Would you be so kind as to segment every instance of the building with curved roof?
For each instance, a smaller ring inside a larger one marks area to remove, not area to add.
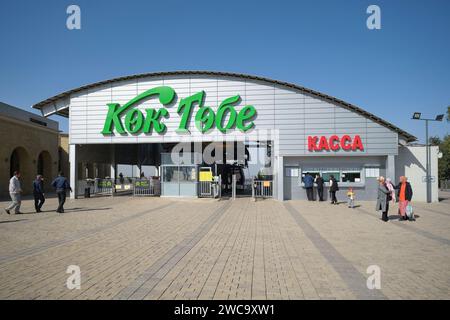
[[[85,169],[87,164],[97,163],[110,165],[109,175],[114,178],[118,176],[117,165],[153,166],[161,179],[161,196],[199,196],[199,171],[211,168],[213,176],[221,176],[222,189],[227,192],[233,174],[238,175],[240,190],[244,195],[252,192],[252,182],[255,177],[270,181],[270,194],[280,200],[305,198],[303,178],[306,174],[321,175],[327,180],[333,174],[344,191],[351,186],[356,190],[360,199],[373,199],[376,195],[376,176],[383,175],[395,178],[403,171],[401,149],[417,139],[411,134],[359,107],[331,96],[290,83],[256,76],[235,73],[202,71],[175,71],[139,74],[112,79],[82,86],[59,94],[33,105],[45,116],[56,114],[69,117],[69,130],[72,185],[89,176],[95,177],[97,173]],[[175,163],[171,155],[176,149],[179,154],[192,154],[193,156],[181,163]],[[205,161],[212,157],[214,161]]]

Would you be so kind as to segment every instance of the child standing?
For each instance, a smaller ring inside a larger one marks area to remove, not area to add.
[[[348,207],[350,208],[354,208],[355,195],[355,191],[354,193],[353,188],[349,188],[348,193],[347,191],[348,203]]]

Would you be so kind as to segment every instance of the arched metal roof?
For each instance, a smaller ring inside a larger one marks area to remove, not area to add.
[[[320,92],[287,82],[251,75],[227,72],[207,71],[169,71],[167,72],[163,72],[145,73],[127,76],[119,77],[86,85],[64,92],[42,101],[32,106],[33,108],[40,109],[44,106],[55,103],[56,101],[69,98],[71,94],[76,93],[91,88],[107,84],[115,83],[120,81],[151,77],[177,76],[182,75],[190,76],[195,75],[204,75],[211,76],[228,77],[259,81],[282,86],[297,90],[301,92],[339,105],[357,113],[398,133],[401,136],[405,138],[407,142],[417,141],[417,138],[409,133],[367,111],[347,102]],[[68,117],[68,111],[60,112],[57,114]]]

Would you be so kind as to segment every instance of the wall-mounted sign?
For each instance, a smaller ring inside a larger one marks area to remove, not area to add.
[[[340,137],[336,135],[333,135],[329,137],[323,136],[320,137],[316,136],[308,136],[308,151],[324,151],[322,150],[331,151],[336,151],[340,150],[349,151],[355,151],[359,150],[363,152],[364,148],[360,135],[355,135],[352,139],[352,137],[348,135],[344,135]]]
[[[108,111],[104,126],[101,133],[107,135],[116,132],[120,134],[136,134],[143,133],[148,134],[154,131],[158,133],[165,133],[167,126],[162,122],[163,118],[171,117],[167,109],[175,101],[176,93],[171,87],[165,86],[159,86],[146,91],[132,99],[122,106],[117,103],[107,103]],[[253,121],[256,117],[257,113],[253,105],[245,105],[238,113],[234,106],[239,103],[241,99],[239,95],[232,96],[222,101],[217,110],[217,114],[210,106],[204,106],[205,95],[205,91],[201,91],[188,97],[181,99],[178,106],[177,111],[181,118],[177,132],[188,132],[188,126],[195,108],[197,108],[194,119],[195,125],[199,131],[203,133],[215,127],[222,132],[236,128],[241,131],[245,132],[254,127]],[[138,103],[154,97],[158,97],[159,101],[164,107],[159,109],[149,108],[145,109],[145,114],[139,109],[134,108]]]
[[[422,182],[425,182],[426,183],[429,179],[430,183],[434,183],[436,181],[436,177],[434,176],[422,176]]]

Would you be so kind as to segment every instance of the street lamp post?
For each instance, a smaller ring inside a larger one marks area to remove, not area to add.
[[[426,179],[427,199],[427,203],[431,203],[432,199],[431,184],[431,171],[430,167],[431,159],[431,154],[429,140],[428,131],[428,127],[429,121],[442,121],[444,116],[443,114],[439,115],[437,115],[435,119],[422,119],[421,117],[421,113],[419,112],[414,112],[414,113],[412,117],[413,120],[421,120],[425,121],[425,128],[426,150]]]

